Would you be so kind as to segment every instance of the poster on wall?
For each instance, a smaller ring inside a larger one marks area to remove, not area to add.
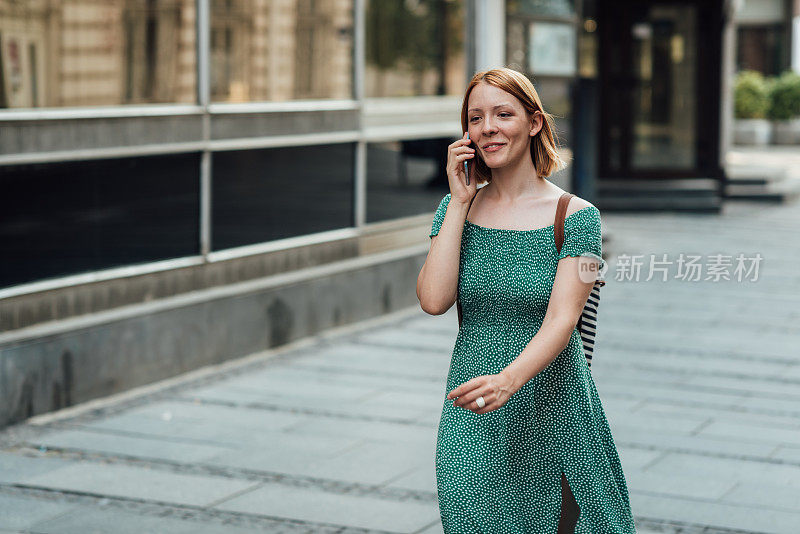
[[[529,26],[528,53],[528,69],[535,76],[541,75],[560,76],[574,76],[576,72],[576,31],[573,25],[564,23],[550,22],[531,22]]]

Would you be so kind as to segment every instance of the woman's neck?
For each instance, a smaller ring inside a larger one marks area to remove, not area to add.
[[[542,198],[552,195],[554,191],[554,185],[544,178],[539,177],[535,168],[529,158],[523,158],[529,161],[525,162],[522,161],[514,167],[508,166],[492,170],[492,179],[486,187],[490,189],[483,194],[489,193],[494,200],[501,204],[511,204],[516,200],[523,198],[535,199]]]

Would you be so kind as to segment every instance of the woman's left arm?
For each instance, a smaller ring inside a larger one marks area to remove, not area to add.
[[[575,257],[567,256],[559,261],[549,302],[541,327],[517,358],[500,373],[509,381],[511,389],[515,392],[544,369],[564,350],[568,343],[594,285],[594,277],[586,282],[580,273],[595,272],[587,263],[598,261],[588,257]]]
[[[591,268],[587,269],[587,263],[598,262],[593,258],[568,256],[559,260],[547,309],[541,327],[519,355],[498,374],[478,376],[463,383],[448,393],[447,399],[455,399],[452,405],[466,408],[478,414],[482,414],[502,407],[522,386],[544,369],[564,350],[577,323],[594,284],[594,279],[587,281],[581,279],[581,272],[597,272]],[[482,407],[478,407],[476,400],[482,396],[486,404]]]
[[[460,406],[480,414],[502,407],[515,392],[549,365],[567,346],[596,280],[598,271],[602,272],[605,263],[602,259],[602,246],[600,214],[596,207],[588,203],[582,209],[587,209],[565,226],[565,237],[558,259],[553,286],[541,327],[519,355],[498,374],[479,376],[465,382],[448,393],[447,399],[456,398],[453,406]],[[482,409],[475,401],[484,396],[485,405]]]

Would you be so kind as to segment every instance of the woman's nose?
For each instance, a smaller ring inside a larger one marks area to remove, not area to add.
[[[485,119],[484,122],[482,130],[485,134],[491,133],[496,131],[496,127],[491,119]]]

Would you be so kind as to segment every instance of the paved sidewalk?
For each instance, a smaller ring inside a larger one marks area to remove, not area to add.
[[[454,309],[438,318],[413,309],[393,317],[214,369],[148,388],[142,393],[82,406],[69,417],[47,416],[0,432],[0,532],[71,533],[252,533],[441,532],[435,491],[434,458],[436,429],[457,322]],[[800,332],[799,205],[731,204],[719,215],[667,214],[603,214],[603,221],[612,236],[604,252],[611,267],[602,296],[593,374],[620,452],[640,533],[798,533],[800,522],[800,355],[796,348]],[[648,255],[640,281],[614,281],[614,271],[625,253],[676,257],[680,254],[762,255],[758,282],[647,280]]]

